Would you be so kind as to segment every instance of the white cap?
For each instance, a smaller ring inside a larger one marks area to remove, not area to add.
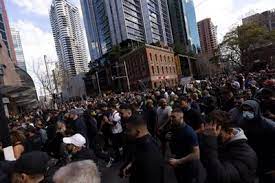
[[[80,134],[78,133],[70,137],[67,137],[63,138],[63,142],[66,144],[70,144],[74,145],[78,147],[83,147],[85,145],[86,141],[86,139]]]

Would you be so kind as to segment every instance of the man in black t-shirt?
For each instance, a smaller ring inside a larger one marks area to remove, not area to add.
[[[182,97],[180,100],[180,105],[182,112],[183,110],[184,116],[184,121],[189,125],[196,131],[196,130],[200,129],[201,126],[204,122],[202,118],[202,115],[196,110],[192,109],[190,105],[187,97]]]
[[[150,134],[146,126],[146,122],[143,117],[139,115],[131,117],[126,125],[126,130],[128,137],[132,142],[131,155],[123,167],[121,173],[121,177],[125,177],[130,176],[129,181],[131,183],[163,183],[163,173],[164,163],[162,155],[158,145]]]
[[[198,139],[195,132],[189,125],[185,123],[184,119],[184,115],[181,109],[174,109],[171,115],[171,124],[172,130],[166,136],[169,141],[170,139],[170,146],[172,155],[173,153],[173,158],[169,159],[168,163],[174,168],[175,174],[179,183],[197,183],[204,182],[205,176],[200,160],[199,162],[200,155],[200,151],[198,143]]]

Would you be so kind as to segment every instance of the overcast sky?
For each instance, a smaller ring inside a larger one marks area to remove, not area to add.
[[[22,43],[24,51],[28,72],[33,76],[32,69],[33,71],[33,63],[40,65],[42,59],[45,54],[52,60],[57,60],[57,58],[48,14],[50,5],[52,0],[6,0],[6,4],[9,17],[11,24],[18,28],[21,34]],[[194,0],[196,9],[197,21],[207,18],[211,18],[214,24],[218,26],[218,39],[221,40],[225,33],[229,31],[233,26],[241,22],[242,18],[252,13],[260,12],[275,8],[275,0]],[[70,1],[81,9],[79,0],[72,0]]]

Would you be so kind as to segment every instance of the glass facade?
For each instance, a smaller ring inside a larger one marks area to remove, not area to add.
[[[19,30],[18,32],[15,28],[11,28],[11,33],[13,41],[13,43],[16,55],[17,61],[17,66],[18,66],[25,71],[27,71],[25,61],[22,45]]]
[[[139,0],[123,0],[123,8],[124,12],[125,20],[127,35],[128,38],[134,40],[142,42],[146,41],[145,40],[145,35],[144,30],[142,17],[141,12],[141,6]]]
[[[197,24],[196,17],[195,9],[194,5],[193,0],[183,0],[183,9],[185,18],[187,33],[188,41],[190,46],[191,52],[192,50],[195,54],[196,53],[200,52],[201,47],[200,45],[200,41]]]
[[[110,32],[108,19],[108,15],[107,17],[105,6],[103,1],[93,1],[93,5],[94,9],[96,22],[98,31],[97,29],[100,47],[102,48],[102,54],[104,54],[108,52],[112,48],[112,44]]]
[[[173,44],[173,39],[168,8],[167,0],[81,0],[81,2],[88,41],[90,48],[91,57],[95,58],[95,57],[103,55],[111,50],[112,46],[122,43],[124,41],[131,40],[139,42],[151,43],[160,41],[167,45]],[[91,45],[98,46],[97,49],[91,49]],[[92,50],[97,50],[98,55]]]

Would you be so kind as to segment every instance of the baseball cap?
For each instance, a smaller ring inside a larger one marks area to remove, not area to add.
[[[63,142],[66,144],[70,144],[74,145],[78,147],[83,147],[85,145],[86,141],[86,139],[80,134],[78,133],[70,137],[67,137],[63,138]]]
[[[18,173],[24,173],[30,175],[36,175],[43,174],[47,171],[48,165],[48,163],[50,159],[46,152],[34,151],[22,155],[18,160],[16,160],[14,167],[14,171]]]

